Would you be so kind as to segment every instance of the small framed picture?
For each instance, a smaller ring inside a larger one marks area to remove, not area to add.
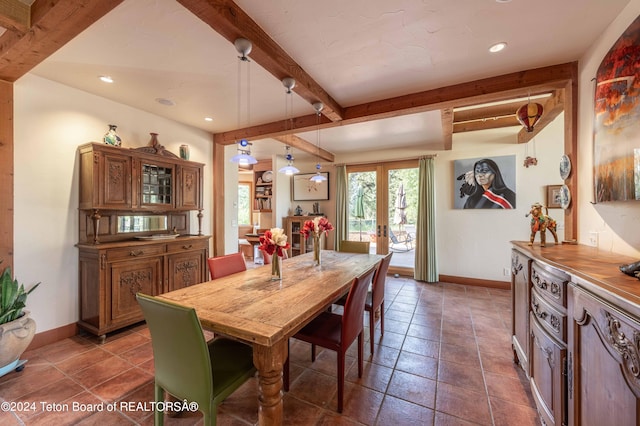
[[[326,178],[325,180],[318,183],[310,181],[310,178],[316,174],[298,174],[294,175],[292,180],[293,190],[293,201],[328,200],[329,198],[329,172],[321,172],[320,174]]]
[[[562,208],[562,195],[561,191],[562,185],[547,185],[547,197],[546,204],[547,208]]]

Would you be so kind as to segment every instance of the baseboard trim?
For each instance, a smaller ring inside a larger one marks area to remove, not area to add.
[[[490,280],[455,276],[445,275],[439,275],[439,281],[442,282],[472,286],[484,287],[500,289],[508,290],[512,287],[510,282]]]
[[[78,334],[79,330],[76,323],[68,324],[68,325],[38,333],[34,337],[34,338],[26,350],[32,350],[76,335]]]

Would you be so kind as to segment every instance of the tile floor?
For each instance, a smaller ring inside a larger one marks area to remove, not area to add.
[[[357,378],[356,347],[352,347],[348,359],[344,411],[342,416],[335,412],[337,390],[335,352],[322,350],[313,364],[310,360],[310,346],[302,342],[291,340],[291,389],[284,397],[285,425],[515,425],[522,426],[539,424],[527,382],[520,368],[513,364],[510,342],[510,291],[440,283],[434,284],[419,283],[411,279],[388,277],[386,289],[385,334],[381,339],[377,322],[375,355],[371,356],[365,343],[365,370],[362,378]],[[11,402],[20,412],[0,411],[0,425],[153,425],[153,414],[143,402],[153,400],[153,361],[149,333],[143,324],[110,335],[102,346],[90,335],[80,335],[25,353],[29,361],[22,372],[8,374],[0,379],[0,402]],[[249,425],[257,423],[257,383],[254,377],[224,402],[218,413],[218,425]],[[165,417],[165,425],[187,425],[202,424],[201,414],[196,413],[173,418]],[[90,411],[91,406],[103,410]]]

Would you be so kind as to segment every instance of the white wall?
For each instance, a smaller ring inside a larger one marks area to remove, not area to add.
[[[203,233],[211,235],[212,187],[212,134],[61,85],[33,75],[26,75],[14,84],[15,115],[14,174],[14,271],[16,278],[28,285],[42,281],[40,287],[29,297],[27,309],[31,311],[40,332],[74,323],[78,320],[78,251],[75,245],[78,241],[78,146],[91,141],[100,141],[110,124],[116,124],[125,148],[148,145],[150,131],[158,133],[159,142],[172,152],[178,154],[180,144],[190,145],[190,160],[205,163],[204,178],[204,209]],[[192,216],[192,232],[197,232],[197,219],[194,212]]]
[[[603,58],[615,42],[640,13],[640,0],[632,0],[579,62],[579,77],[578,166],[579,185],[578,192],[578,242],[587,244],[590,231],[598,232],[599,249],[636,257],[640,257],[640,202],[636,201],[602,203],[595,205],[591,203],[594,199],[593,172],[593,126],[594,86],[592,81]]]
[[[223,202],[225,219],[224,230],[224,253],[219,254],[229,254],[238,252],[238,225],[237,221],[238,213],[238,185],[239,177],[237,164],[230,161],[232,157],[238,153],[236,145],[227,145],[224,150],[225,159],[224,160],[224,195],[222,200],[216,200],[216,202]]]
[[[510,271],[511,240],[528,240],[530,233],[530,218],[525,217],[534,202],[546,203],[546,186],[563,184],[559,174],[560,159],[563,152],[564,116],[560,115],[528,144],[517,144],[514,136],[508,136],[503,139],[489,140],[483,135],[490,135],[486,131],[469,134],[462,133],[454,134],[452,151],[438,153],[436,160],[436,174],[437,196],[436,204],[438,263],[439,274],[502,281],[508,281],[509,277],[505,275],[505,268]],[[516,155],[516,208],[512,210],[453,209],[454,197],[458,197],[460,183],[454,178],[454,160],[460,159],[494,157]],[[560,209],[549,209],[549,215],[557,221],[559,242],[564,238],[564,211]],[[523,164],[527,152],[532,157],[534,145],[538,165],[525,168]],[[547,231],[547,242],[553,242],[553,236]],[[536,243],[540,243],[540,236],[536,235]]]

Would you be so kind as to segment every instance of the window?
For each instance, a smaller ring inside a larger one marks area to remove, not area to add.
[[[238,225],[251,225],[251,198],[250,183],[238,183]]]

